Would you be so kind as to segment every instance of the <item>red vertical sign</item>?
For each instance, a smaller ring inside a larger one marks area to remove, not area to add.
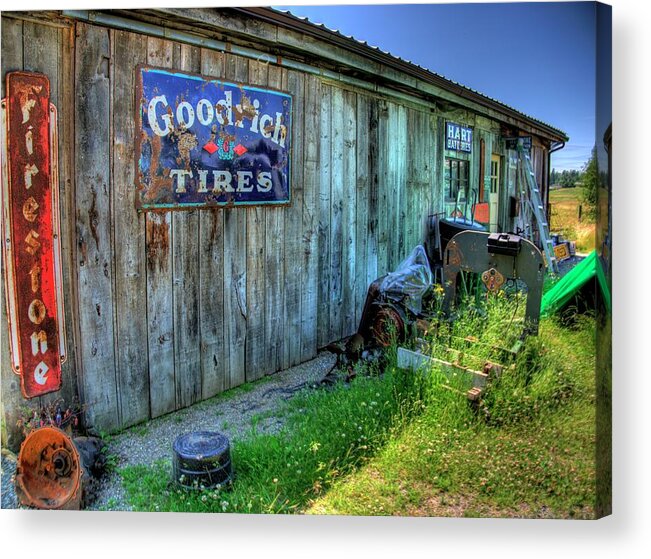
[[[49,102],[49,80],[45,75],[28,72],[12,72],[7,74],[6,83],[7,98],[2,100],[3,134],[3,223],[6,296],[10,330],[10,346],[13,371],[21,375],[21,389],[24,396],[30,398],[61,389],[61,364],[65,357],[62,331],[59,322],[63,321],[60,274],[60,250],[58,229],[58,171],[56,159],[56,109]]]

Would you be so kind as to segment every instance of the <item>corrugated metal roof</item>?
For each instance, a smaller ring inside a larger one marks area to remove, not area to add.
[[[525,113],[499,100],[466,86],[435,72],[430,69],[395,55],[388,51],[382,50],[379,46],[369,45],[367,41],[360,40],[351,35],[345,35],[338,30],[329,28],[323,23],[312,22],[309,18],[297,15],[287,10],[280,10],[272,8],[260,8],[257,10],[267,10],[278,14],[282,14],[293,19],[307,24],[325,31],[358,46],[381,53],[402,64],[407,64],[412,67],[428,74],[433,78],[447,82],[456,87],[481,97],[492,103],[514,112],[530,122],[543,126],[556,132],[566,140],[569,139],[566,133],[562,130],[543,121]]]

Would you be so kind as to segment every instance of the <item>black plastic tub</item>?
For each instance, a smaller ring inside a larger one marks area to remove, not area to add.
[[[455,235],[463,231],[471,230],[474,231],[486,231],[486,227],[480,223],[466,218],[446,218],[440,220],[439,227],[441,238],[442,253],[444,253],[448,243]]]
[[[174,452],[173,461],[173,478],[175,482],[184,487],[192,489],[213,488],[217,486],[227,485],[232,482],[232,471],[229,441],[226,436],[218,432],[200,431],[180,435],[175,441],[173,447]]]

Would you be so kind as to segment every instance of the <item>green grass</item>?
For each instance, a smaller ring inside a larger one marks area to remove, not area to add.
[[[430,407],[395,438],[368,464],[353,475],[338,481],[327,495],[315,501],[309,512],[316,514],[436,516],[534,517],[589,518],[594,515],[595,490],[594,323],[591,319],[581,321],[577,329],[567,330],[549,320],[543,321],[540,338],[531,338],[514,374],[505,374],[489,390],[476,416],[469,409],[452,402]]]
[[[348,385],[301,392],[288,403],[285,428],[278,434],[256,434],[255,423],[248,438],[233,445],[232,453],[235,482],[231,490],[182,490],[171,484],[171,463],[165,460],[150,466],[129,467],[121,471],[129,501],[135,510],[160,511],[374,514],[478,516],[530,516],[591,517],[594,505],[594,320],[580,319],[570,331],[548,318],[541,323],[541,336],[529,338],[513,366],[489,387],[480,406],[471,406],[463,394],[450,390],[450,380],[436,369],[425,375],[401,371],[395,365],[395,348],[389,352],[385,371],[367,370]],[[493,297],[458,314],[453,324],[439,327],[437,336],[430,339],[432,353],[442,352],[445,345],[461,344],[465,349],[464,359],[487,359],[491,345],[508,346],[520,333],[524,303],[516,297]],[[470,335],[486,343],[469,345],[462,339]]]
[[[422,380],[391,365],[384,374],[361,375],[349,385],[342,384],[330,389],[304,391],[290,401],[286,427],[281,433],[274,435],[259,435],[252,429],[249,439],[233,444],[232,457],[236,481],[231,491],[191,491],[177,489],[169,484],[171,465],[169,461],[158,462],[151,467],[128,467],[121,471],[130,502],[136,510],[152,510],[217,512],[221,511],[279,513],[299,511],[306,507],[312,499],[330,486],[334,479],[351,472],[365,463],[415,411]]]
[[[145,437],[149,434],[150,430],[150,427],[148,422],[143,422],[131,428],[130,431],[136,434],[141,437]]]
[[[578,208],[581,203],[583,190],[581,187],[575,187],[550,190],[549,201],[552,207],[550,225],[552,232],[561,232],[566,239],[576,241],[577,252],[588,253],[595,249],[595,237],[596,233],[594,219],[590,219],[585,210],[580,222],[578,218]]]
[[[573,202],[578,200],[580,201],[583,190],[582,187],[577,186],[569,188],[559,188],[550,190],[550,201],[557,202]]]

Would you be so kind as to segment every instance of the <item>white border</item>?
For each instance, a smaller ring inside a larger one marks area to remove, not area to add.
[[[41,550],[58,546],[80,556],[90,553],[102,557],[195,557],[199,553],[219,557],[300,558],[325,557],[336,559],[375,557],[407,558],[416,557],[535,559],[647,557],[651,546],[648,529],[651,524],[650,442],[651,438],[651,408],[647,388],[649,381],[649,342],[651,314],[649,276],[649,204],[645,202],[649,189],[649,130],[651,81],[649,75],[648,54],[651,50],[648,6],[638,0],[610,0],[613,6],[614,174],[614,320],[613,329],[614,347],[613,412],[614,515],[596,522],[448,519],[264,517],[260,516],[109,513],[63,513],[0,511],[3,550],[25,556],[26,549]],[[215,0],[113,0],[113,8],[193,5],[215,7]],[[21,7],[33,9],[56,9],[42,0],[23,0]],[[93,1],[69,0],[60,8],[90,8]],[[242,0],[239,4],[261,5],[260,1]],[[304,4],[326,3],[326,1],[304,0]],[[548,45],[556,57],[564,55]]]
[[[59,172],[58,149],[58,113],[55,105],[50,102],[49,107],[50,162],[51,178],[50,183],[52,203],[52,241],[54,276],[56,305],[60,364],[62,365],[66,360],[66,346],[64,293],[62,273],[61,252],[60,216],[59,193]]]
[[[18,318],[16,306],[15,275],[13,258],[12,253],[13,249],[10,211],[11,207],[9,190],[8,149],[8,121],[7,117],[8,111],[8,98],[3,98],[1,102],[0,132],[1,136],[0,142],[2,174],[2,251],[5,270],[4,277],[6,306],[9,325],[9,339],[11,363],[11,368],[16,375],[20,375],[21,351],[18,335]]]

